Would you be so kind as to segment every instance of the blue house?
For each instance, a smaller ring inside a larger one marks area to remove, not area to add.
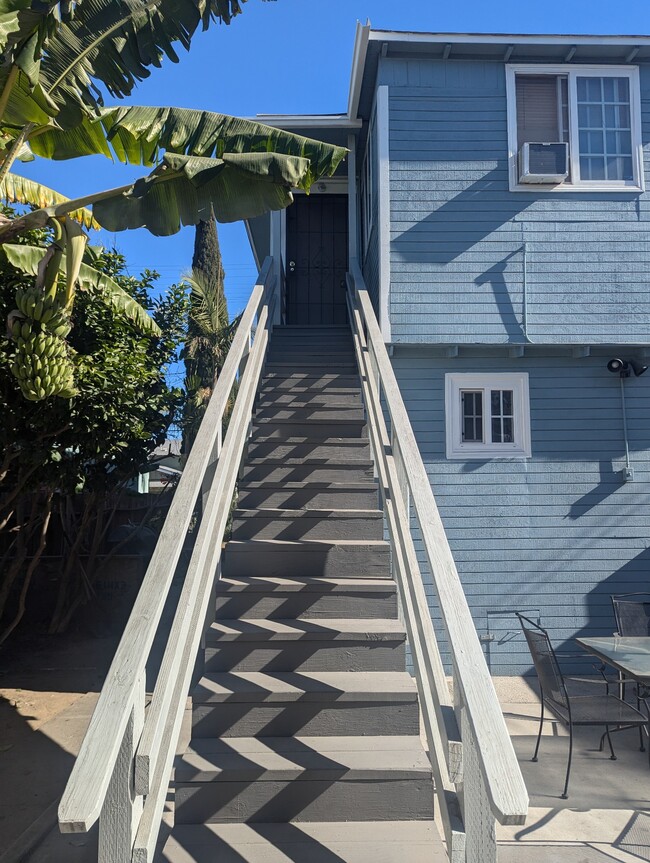
[[[649,588],[650,375],[642,376],[650,347],[650,196],[646,191],[644,146],[650,143],[650,37],[474,35],[379,31],[357,27],[347,113],[335,116],[259,116],[263,121],[349,147],[350,155],[338,174],[284,212],[249,223],[255,256],[280,255],[286,275],[285,323],[337,324],[345,320],[344,273],[356,261],[363,272],[393,363],[491,671],[500,675],[521,674],[531,663],[513,613],[520,610],[539,619],[559,642],[580,634],[611,634],[614,627],[609,596]]]

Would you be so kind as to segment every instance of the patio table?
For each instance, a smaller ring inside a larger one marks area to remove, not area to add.
[[[619,637],[609,636],[611,637],[577,638],[576,642],[589,653],[621,672],[625,677],[630,678],[639,683],[650,685],[650,637]]]

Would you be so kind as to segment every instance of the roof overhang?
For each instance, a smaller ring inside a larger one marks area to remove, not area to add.
[[[348,113],[349,118],[367,117],[371,108],[380,57],[427,57],[441,59],[499,60],[505,62],[584,63],[604,63],[621,64],[650,61],[650,35],[583,35],[435,33],[427,33],[374,30],[368,25],[357,25],[349,94]]]

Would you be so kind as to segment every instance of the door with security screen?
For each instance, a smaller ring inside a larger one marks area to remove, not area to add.
[[[296,195],[294,202],[286,211],[286,323],[301,325],[340,325],[347,323],[347,312],[345,295],[345,277],[348,267],[348,200],[346,195],[311,194],[313,195]]]

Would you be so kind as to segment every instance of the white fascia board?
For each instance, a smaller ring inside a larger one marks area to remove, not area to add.
[[[252,121],[273,127],[289,129],[292,127],[309,128],[355,129],[360,128],[362,124],[360,120],[352,120],[345,114],[333,115],[268,115],[260,114],[253,117]]]
[[[356,120],[358,113],[359,100],[365,67],[368,43],[371,30],[369,21],[365,26],[357,22],[351,72],[348,101],[348,110],[347,114],[350,119]]]
[[[584,35],[504,34],[442,33],[426,33],[372,30],[369,35],[369,41],[386,42],[407,42],[424,44],[431,43],[470,44],[497,44],[546,45],[550,44],[585,45],[625,45],[633,46],[650,45],[650,35]]]
[[[244,224],[251,249],[255,262],[258,272],[261,268],[261,265],[257,251],[254,242],[251,229],[249,220],[245,220]]]

